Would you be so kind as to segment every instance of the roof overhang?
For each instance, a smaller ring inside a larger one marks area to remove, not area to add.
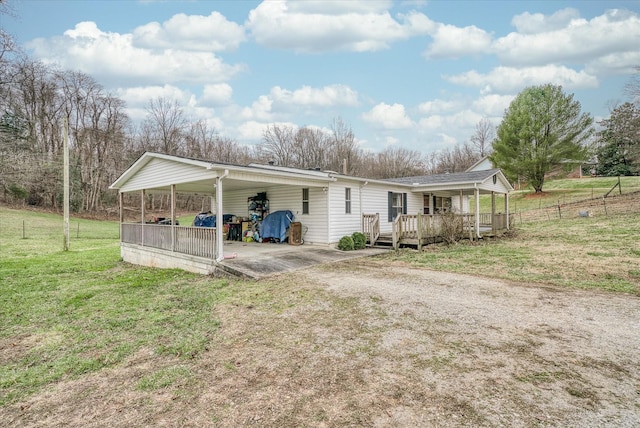
[[[307,174],[304,170],[295,171],[216,163],[175,156],[146,152],[109,187],[123,192],[129,192],[145,190],[155,193],[169,192],[172,186],[176,186],[176,191],[182,193],[213,194],[218,177],[224,177],[224,190],[254,189],[286,184],[307,187],[319,187],[326,186],[336,179],[327,174],[318,174],[314,171]]]

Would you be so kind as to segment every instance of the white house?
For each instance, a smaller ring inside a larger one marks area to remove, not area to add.
[[[225,213],[242,218],[250,215],[249,202],[258,195],[267,200],[264,214],[290,210],[294,221],[304,225],[304,245],[335,245],[341,237],[360,231],[370,235],[373,226],[377,235],[391,234],[394,230],[394,224],[400,217],[422,215],[433,216],[446,211],[462,214],[474,213],[474,233],[479,237],[482,222],[478,201],[481,194],[504,195],[504,215],[508,216],[508,195],[512,188],[500,170],[494,169],[461,173],[402,178],[390,180],[377,180],[345,175],[332,172],[253,164],[246,166],[234,165],[148,152],[144,154],[109,187],[118,190],[121,196],[121,251],[123,260],[139,264],[182,268],[209,274],[224,257],[224,241],[227,236],[213,228],[175,225],[175,198],[177,193],[206,195],[211,197],[211,211],[221,219]],[[145,194],[171,194],[170,220],[167,225],[145,224]],[[138,223],[124,223],[122,212],[122,196],[126,193],[138,193],[141,197],[141,217]],[[472,211],[469,206],[470,197],[474,198],[476,205]],[[497,215],[493,203],[490,223]],[[403,231],[407,232],[410,227],[405,225]],[[506,221],[500,227],[509,227]]]

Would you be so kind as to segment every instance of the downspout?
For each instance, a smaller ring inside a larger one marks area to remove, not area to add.
[[[229,170],[225,169],[224,173],[220,176],[216,178],[216,206],[217,204],[216,213],[217,218],[216,231],[216,262],[220,262],[224,259],[223,240],[223,235],[222,231],[224,226],[223,225],[223,201],[222,180],[229,175]]]

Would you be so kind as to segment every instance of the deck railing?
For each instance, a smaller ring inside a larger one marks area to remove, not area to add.
[[[363,214],[362,221],[362,230],[370,244],[373,246],[378,239],[380,235],[380,217],[379,212],[375,214]]]
[[[454,214],[452,218],[445,220],[445,216],[440,214],[418,214],[414,215],[408,214],[398,215],[394,220],[392,224],[392,240],[394,248],[398,248],[399,244],[404,241],[412,241],[417,244],[419,248],[425,243],[436,238],[442,237],[445,229],[450,233],[453,230],[462,237],[468,237],[472,239],[480,233],[507,229],[507,225],[508,219],[506,214],[499,214],[483,213],[479,215],[480,225],[480,229],[476,232],[475,214]]]
[[[191,227],[151,224],[131,223],[123,223],[121,226],[121,242],[161,249],[200,257],[211,258],[215,258],[215,246],[216,228]]]

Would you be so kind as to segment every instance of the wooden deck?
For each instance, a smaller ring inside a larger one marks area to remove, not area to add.
[[[419,249],[426,245],[442,242],[445,240],[445,233],[456,235],[456,239],[480,239],[486,236],[494,236],[508,229],[507,216],[503,214],[479,214],[477,223],[475,214],[429,215],[418,214],[397,216],[392,225],[392,233],[380,233],[379,226],[379,218],[369,215],[363,215],[363,232],[367,237],[367,241],[370,246],[380,246],[398,248],[405,246],[415,247]]]

